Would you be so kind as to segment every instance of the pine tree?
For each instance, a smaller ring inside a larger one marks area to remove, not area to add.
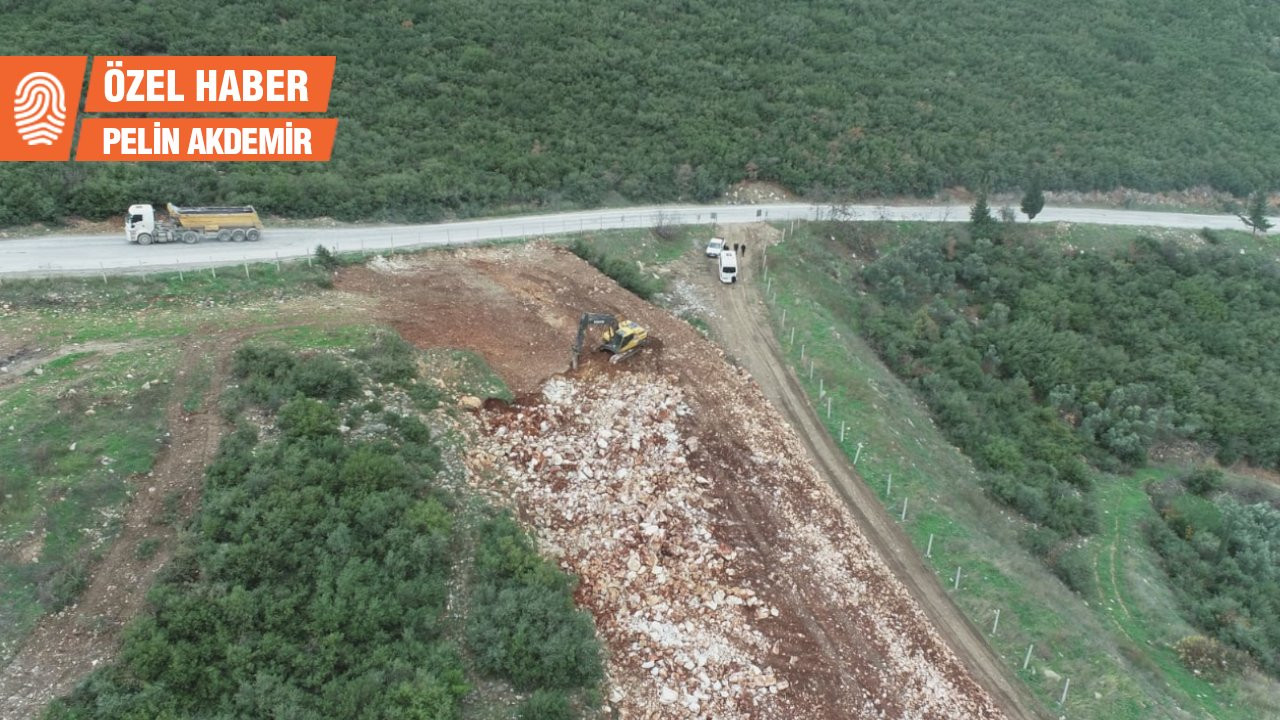
[[[1266,193],[1260,190],[1252,194],[1248,207],[1248,214],[1238,216],[1244,223],[1252,229],[1254,235],[1267,232],[1273,225],[1267,216],[1268,205]]]
[[[994,238],[997,222],[991,212],[988,202],[986,192],[979,194],[975,203],[971,208],[970,227],[972,238]]]
[[[1038,179],[1033,179],[1025,193],[1021,203],[1021,211],[1027,215],[1029,219],[1032,219],[1043,210],[1045,202],[1044,195]]]

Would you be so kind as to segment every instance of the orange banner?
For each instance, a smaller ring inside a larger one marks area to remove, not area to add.
[[[194,161],[329,161],[339,120],[330,118],[86,118],[82,121],[76,161],[129,161],[133,162]]]
[[[326,112],[335,66],[335,56],[94,56],[85,111],[91,113],[118,112],[204,112],[217,113],[268,112]]]
[[[87,56],[0,56],[0,161],[64,161],[69,160]]]

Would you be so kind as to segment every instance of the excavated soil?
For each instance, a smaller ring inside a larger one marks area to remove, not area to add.
[[[902,718],[996,718],[1005,716],[956,656],[885,561],[830,483],[812,466],[805,446],[754,380],[684,322],[642,301],[560,247],[537,243],[520,247],[461,250],[398,260],[396,269],[349,268],[339,276],[338,288],[377,299],[376,315],[420,347],[461,347],[481,354],[521,399],[510,407],[488,406],[473,419],[477,439],[469,460],[473,485],[516,508],[545,548],[582,579],[577,598],[593,613],[609,652],[607,700],[617,717]],[[585,312],[610,312],[643,324],[660,343],[617,366],[591,355],[575,373],[567,373],[578,317]]]

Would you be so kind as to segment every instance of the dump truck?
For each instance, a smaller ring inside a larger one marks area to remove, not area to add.
[[[256,241],[260,239],[263,226],[253,206],[228,206],[180,207],[167,203],[168,218],[157,218],[153,206],[144,204],[130,206],[125,221],[126,237],[129,242],[144,245],[172,242],[196,243],[205,240],[217,240],[223,242]]]

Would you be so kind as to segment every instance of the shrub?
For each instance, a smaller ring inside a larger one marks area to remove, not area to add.
[[[289,383],[298,391],[310,397],[337,403],[355,396],[359,390],[359,382],[354,371],[330,354],[319,354],[302,361],[294,369],[289,378]]]
[[[1051,560],[1050,569],[1070,588],[1078,594],[1087,599],[1095,596],[1097,589],[1092,561],[1086,549],[1082,547],[1071,547],[1059,551]]]
[[[282,406],[278,416],[278,424],[282,432],[287,438],[313,441],[329,436],[336,436],[338,432],[338,417],[335,411],[324,403],[299,395]]]
[[[570,247],[572,252],[612,279],[625,289],[644,299],[650,299],[663,289],[663,283],[640,270],[634,262],[622,258],[610,256],[593,247],[581,238],[576,238]]]
[[[529,690],[538,687],[573,689],[596,684],[604,673],[591,617],[574,608],[570,594],[575,580],[540,559],[529,540],[507,514],[484,522],[479,529],[471,613],[467,623],[467,638],[480,671],[507,680],[518,689]]]
[[[394,331],[381,330],[376,333],[372,342],[356,354],[367,363],[371,377],[376,381],[384,383],[405,383],[417,376],[416,349]]]
[[[570,703],[568,698],[562,691],[550,690],[537,690],[517,708],[517,719],[522,720],[573,720],[578,717]]]
[[[268,345],[246,345],[236,350],[233,355],[232,370],[233,375],[239,378],[262,377],[275,382],[284,382],[293,370],[297,362],[293,354],[283,347]]]
[[[1204,675],[1215,679],[1238,672],[1245,665],[1245,658],[1242,653],[1226,646],[1212,638],[1201,635],[1188,635],[1175,644],[1174,649],[1183,665],[1198,675]]]
[[[1221,489],[1224,478],[1223,472],[1216,468],[1206,466],[1197,469],[1183,479],[1183,483],[1190,492],[1200,496],[1207,496]]]
[[[339,260],[328,248],[323,245],[318,244],[315,249],[314,254],[315,260],[324,268],[328,270],[334,270],[340,265]]]

